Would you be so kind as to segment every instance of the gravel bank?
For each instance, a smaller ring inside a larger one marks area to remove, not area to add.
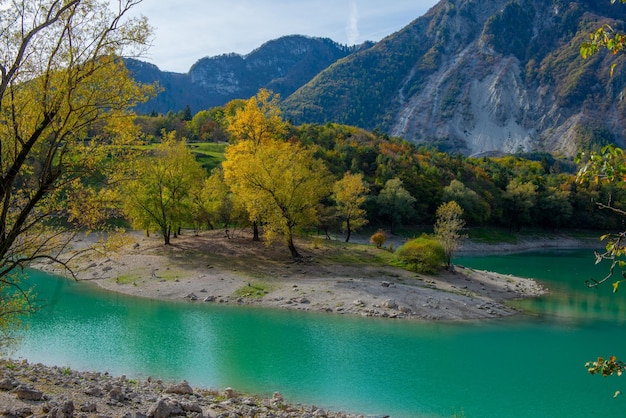
[[[140,381],[128,379],[124,376],[114,377],[106,373],[88,372],[78,372],[68,368],[52,367],[20,361],[2,360],[0,364],[0,415],[12,418],[40,417],[55,418],[87,417],[108,418],[164,418],[185,416],[192,418],[209,417],[213,418],[240,417],[270,418],[281,417],[326,417],[346,418],[360,416],[323,410],[316,407],[290,404],[277,392],[270,398],[263,398],[241,394],[229,388],[222,391],[215,391],[193,388],[185,381],[173,384],[150,378]]]

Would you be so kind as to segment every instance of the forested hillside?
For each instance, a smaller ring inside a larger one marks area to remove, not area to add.
[[[144,114],[153,112],[165,114],[170,111],[177,112],[188,106],[194,112],[216,106],[220,106],[233,99],[246,99],[254,95],[261,88],[267,88],[286,97],[305,84],[321,71],[358,48],[354,47],[350,48],[338,44],[329,39],[291,35],[267,42],[247,55],[231,54],[202,58],[195,63],[187,74],[183,74],[160,71],[156,66],[136,60],[126,60],[127,65],[136,80],[146,83],[157,82],[162,89],[161,93],[147,103],[137,106],[137,111]],[[368,48],[368,43],[359,48]]]

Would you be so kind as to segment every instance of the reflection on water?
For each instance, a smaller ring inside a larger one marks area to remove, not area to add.
[[[618,416],[625,408],[620,399],[611,399],[621,380],[593,378],[584,371],[584,362],[626,345],[626,336],[621,332],[624,305],[608,288],[587,289],[583,281],[593,274],[593,259],[584,252],[554,252],[491,257],[462,258],[456,261],[465,266],[539,278],[555,291],[548,297],[519,303],[535,315],[495,321],[455,323],[400,321],[281,311],[268,309],[150,301],[103,292],[83,283],[77,283],[41,274],[34,275],[42,299],[51,295],[50,306],[34,319],[16,355],[40,362],[83,369],[103,370],[138,377],[156,376],[170,380],[187,379],[192,385],[216,388],[233,387],[239,390],[264,394],[281,391],[289,402],[301,402],[334,409],[398,417],[448,417],[458,413],[470,417],[559,417]]]
[[[540,281],[550,289],[550,294],[546,296],[517,302],[516,306],[529,312],[568,321],[576,320],[581,321],[600,320],[615,321],[621,324],[626,318],[626,299],[612,294],[612,287],[608,282],[604,285],[590,288],[585,283],[588,279],[605,277],[609,270],[609,262],[603,262],[597,265],[592,250],[548,250],[539,252],[530,252],[495,256],[475,257],[459,257],[455,261],[473,268],[493,270],[503,273],[534,278]]]

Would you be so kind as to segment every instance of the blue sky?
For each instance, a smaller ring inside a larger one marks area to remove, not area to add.
[[[153,44],[144,60],[156,64],[163,71],[186,72],[199,58],[233,52],[245,55],[268,41],[285,35],[298,34],[330,38],[339,43],[351,45],[370,40],[377,41],[397,31],[425,13],[430,8],[436,4],[436,0],[257,0],[146,0],[135,7],[135,13],[145,15],[155,30]]]

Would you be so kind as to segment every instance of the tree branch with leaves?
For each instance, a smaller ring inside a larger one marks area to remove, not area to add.
[[[583,42],[580,47],[580,54],[583,58],[587,58],[597,53],[602,49],[606,49],[611,53],[616,55],[624,51],[626,44],[626,34],[616,30],[609,24],[604,24],[593,32],[589,34],[589,42]],[[617,2],[625,4],[626,0],[610,0],[612,5]],[[612,75],[617,63],[612,63],[610,70]]]
[[[152,94],[154,88],[134,83],[120,57],[140,55],[148,47],[151,30],[145,18],[127,18],[128,13],[141,0],[120,0],[114,11],[108,2],[80,0],[20,0],[0,8],[0,280],[9,285],[20,286],[15,272],[38,260],[49,259],[69,268],[68,260],[61,257],[67,250],[69,241],[76,231],[94,228],[101,224],[108,213],[107,204],[100,192],[87,192],[89,188],[104,189],[108,173],[114,172],[114,164],[124,156],[122,148],[134,139],[130,108]],[[27,297],[28,293],[19,291],[12,294],[18,299]]]

